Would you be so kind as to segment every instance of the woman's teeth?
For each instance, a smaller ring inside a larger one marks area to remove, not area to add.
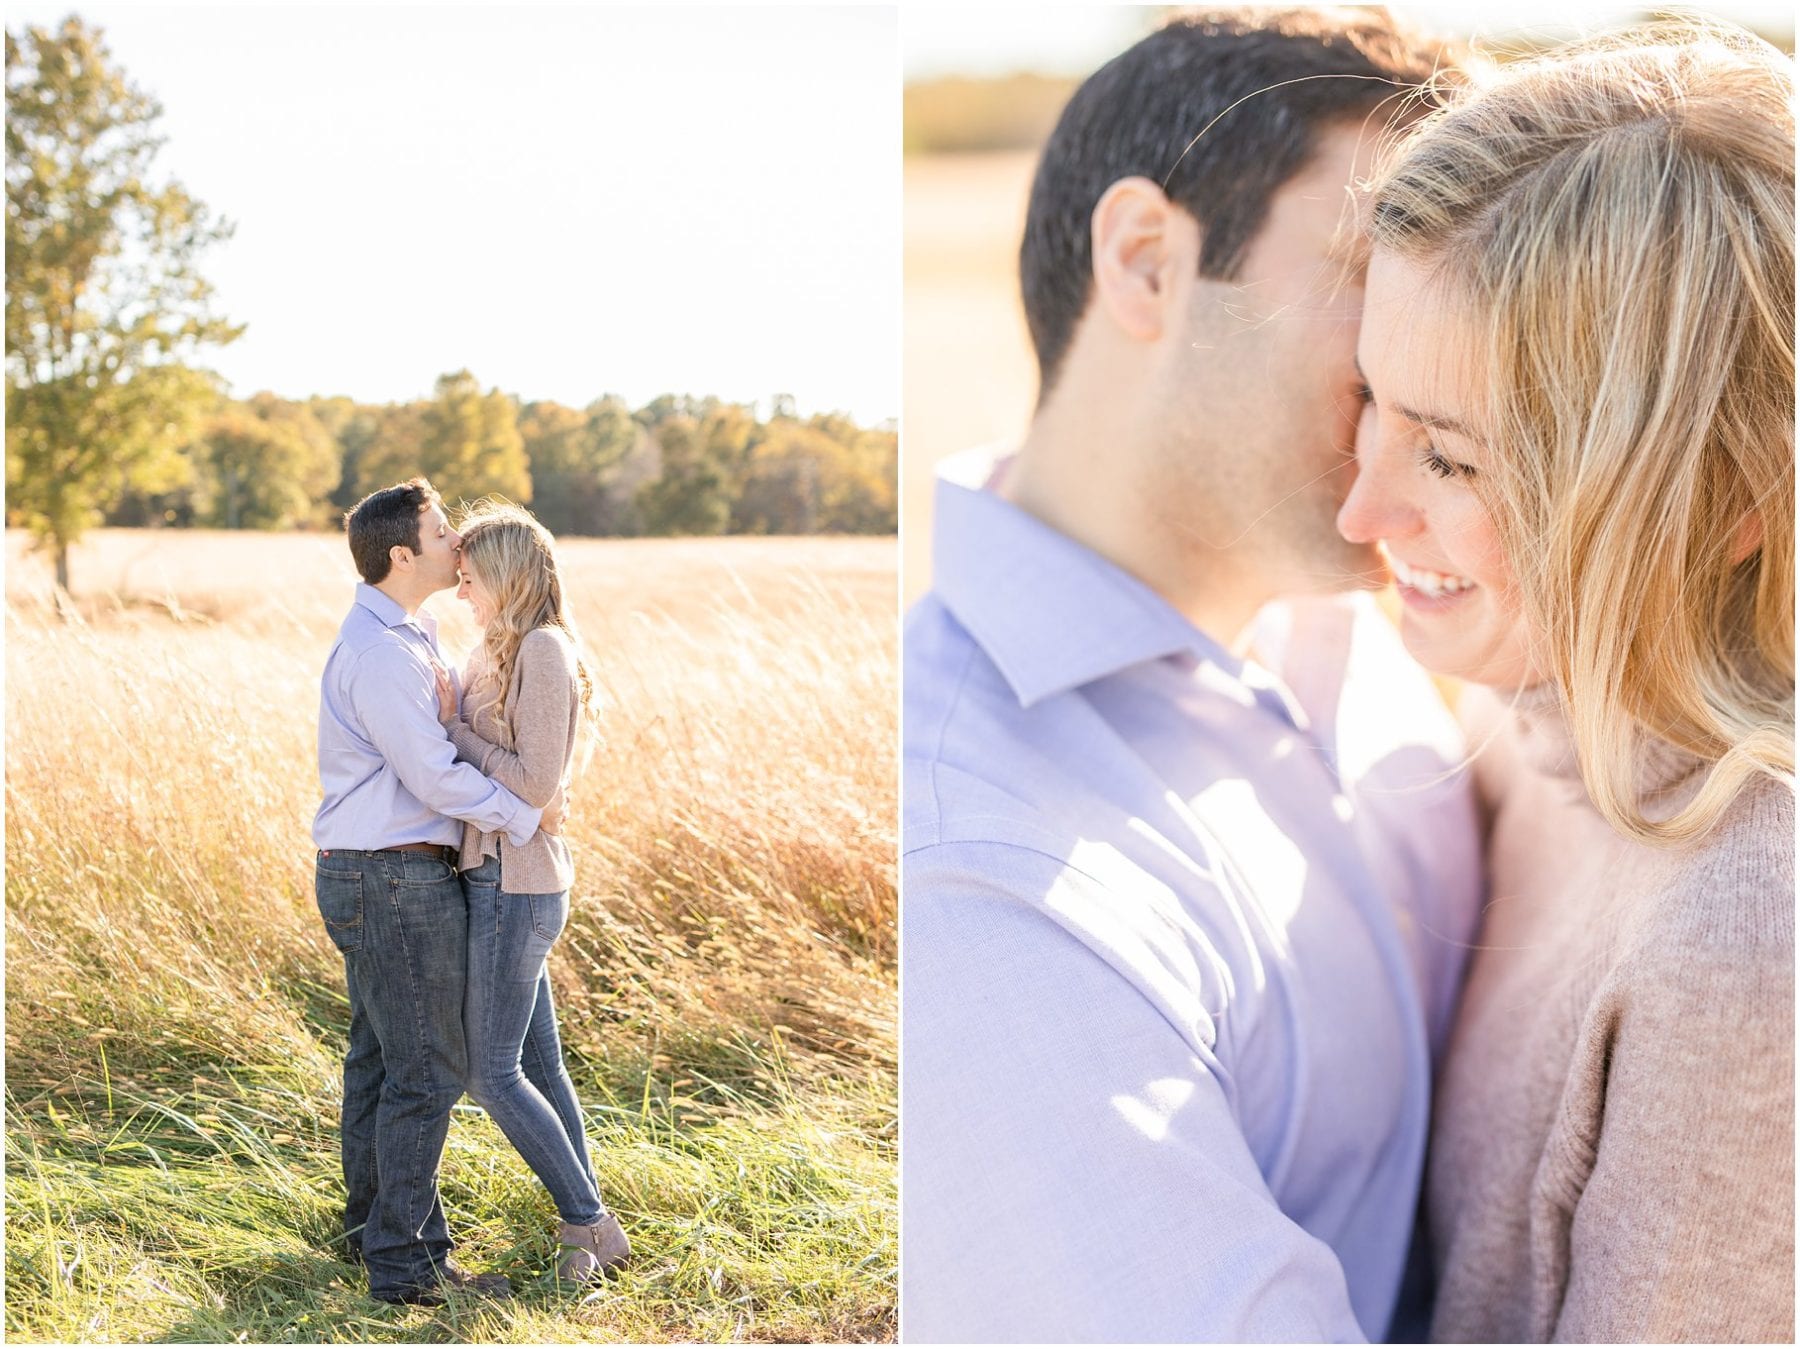
[[[1439,573],[1409,566],[1390,554],[1390,563],[1399,582],[1428,596],[1434,597],[1457,593],[1474,588],[1476,583],[1465,577]]]

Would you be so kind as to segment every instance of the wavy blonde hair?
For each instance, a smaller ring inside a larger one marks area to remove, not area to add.
[[[1473,411],[1496,464],[1478,480],[1515,576],[1540,659],[1568,706],[1580,772],[1595,806],[1619,832],[1643,842],[1679,844],[1704,836],[1748,782],[1763,774],[1791,783],[1794,770],[1794,124],[1792,64],[1768,44],[1720,23],[1685,21],[1646,26],[1501,70],[1400,141],[1369,190],[1368,241],[1427,268],[1462,306],[1489,389]],[[1638,772],[1655,740],[1700,758],[1705,775],[1694,798],[1666,819],[1646,813]]]
[[[579,635],[565,605],[552,534],[525,510],[504,501],[485,499],[476,503],[460,524],[463,565],[473,568],[494,597],[495,609],[482,638],[484,676],[498,681],[496,711],[504,725],[511,729],[506,703],[520,646],[528,634],[542,627],[560,628],[568,637],[575,656],[581,711],[592,720],[593,682],[581,652]]]

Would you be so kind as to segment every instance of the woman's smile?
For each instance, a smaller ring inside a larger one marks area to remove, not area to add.
[[[1389,561],[1400,597],[1409,607],[1424,613],[1436,613],[1448,611],[1469,600],[1480,587],[1477,582],[1467,577],[1409,563],[1392,553],[1384,541],[1381,546]]]

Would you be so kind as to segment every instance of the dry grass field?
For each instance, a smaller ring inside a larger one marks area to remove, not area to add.
[[[519,1298],[431,1310],[384,1308],[323,1248],[337,1224],[336,1078],[347,1019],[342,968],[313,907],[309,826],[319,792],[313,746],[319,675],[354,582],[342,536],[105,530],[73,553],[74,610],[58,615],[42,560],[11,532],[6,541],[6,1330],[11,1341],[299,1341],[848,1340],[892,1338],[895,1327],[895,1088],[896,546],[894,540],[570,541],[562,547],[569,592],[603,692],[603,742],[577,782],[567,832],[578,870],[570,928],[552,956],[552,976],[604,1193],[632,1233],[638,1252],[622,1278],[582,1298],[544,1284],[555,1217],[546,1195],[484,1115],[465,1100],[453,1121],[442,1184],[462,1263],[512,1274]],[[451,653],[472,645],[474,627],[447,592],[431,601]]]

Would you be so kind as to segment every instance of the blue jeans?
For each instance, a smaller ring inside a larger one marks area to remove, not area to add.
[[[425,853],[331,849],[316,856],[316,899],[328,932],[344,958],[351,1011],[341,1128],[342,1158],[346,1189],[345,1228],[348,1240],[359,1247],[373,1293],[378,1295],[434,1283],[452,1247],[438,1193],[437,1176],[451,1109],[462,1093],[467,1051],[460,1012],[466,983],[467,907],[454,867]]]
[[[574,1090],[563,1063],[546,960],[568,917],[568,894],[515,894],[503,890],[500,860],[486,857],[478,867],[462,872],[469,917],[468,974],[463,1017],[469,1056],[468,1093],[493,1119],[548,1190],[563,1221],[582,1224],[598,1222],[606,1211],[599,1195]]]

